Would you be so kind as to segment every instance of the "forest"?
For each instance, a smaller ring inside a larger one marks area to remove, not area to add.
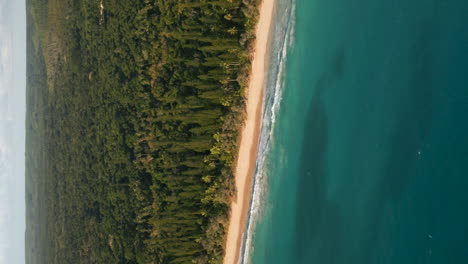
[[[244,95],[248,80],[259,0],[27,0],[28,19],[26,192],[27,210],[27,263],[50,264],[85,263],[151,264],[162,263],[222,263],[228,220],[230,199],[235,195],[233,171],[238,148],[237,144],[244,113]]]

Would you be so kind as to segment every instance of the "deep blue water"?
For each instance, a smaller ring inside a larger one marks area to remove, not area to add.
[[[294,41],[287,56],[281,105],[277,114],[266,162],[267,189],[262,214],[254,229],[251,262],[255,264],[274,263],[361,264],[390,263],[406,264],[427,263],[468,263],[468,0],[296,0]]]

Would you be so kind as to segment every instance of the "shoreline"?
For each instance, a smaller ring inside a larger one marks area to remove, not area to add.
[[[231,210],[227,235],[225,253],[223,264],[237,264],[239,259],[240,251],[248,213],[250,206],[253,175],[255,171],[259,139],[261,130],[263,101],[264,97],[264,87],[266,79],[267,65],[269,58],[271,31],[274,14],[275,0],[263,0],[259,9],[259,17],[255,31],[256,37],[249,83],[246,93],[246,117],[241,132],[240,144],[235,172],[235,176],[236,194],[231,202]]]

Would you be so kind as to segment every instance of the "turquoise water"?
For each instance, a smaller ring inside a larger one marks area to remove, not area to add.
[[[288,53],[283,80],[281,101],[266,149],[265,163],[259,168],[265,191],[258,218],[253,217],[250,248],[251,264],[269,263],[365,264],[386,263],[410,264],[421,263],[468,263],[468,2],[460,0],[355,0],[296,0],[294,38]],[[279,15],[285,14],[285,1],[280,0]],[[276,42],[282,37],[276,34]]]

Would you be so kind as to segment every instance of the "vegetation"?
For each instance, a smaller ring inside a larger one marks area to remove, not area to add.
[[[230,197],[234,194],[233,166],[244,105],[243,97],[250,66],[250,50],[256,21],[258,0],[28,0],[28,102],[27,125],[27,201],[28,205],[27,262],[52,264],[81,263],[222,263],[224,244]]]

